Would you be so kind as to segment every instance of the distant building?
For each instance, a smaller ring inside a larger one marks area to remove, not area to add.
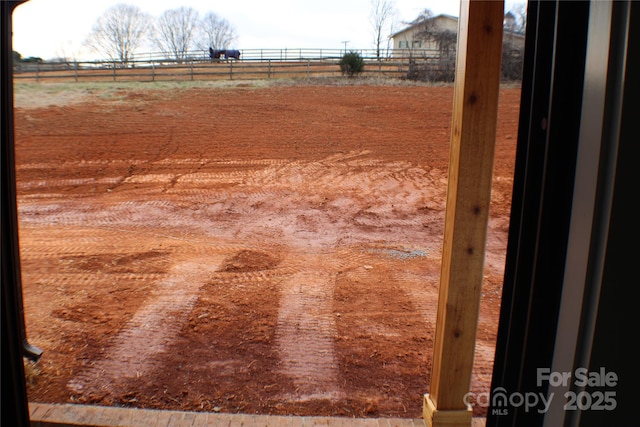
[[[393,43],[393,57],[440,57],[444,55],[455,55],[455,46],[458,28],[458,17],[442,14],[426,19],[418,19],[405,28],[391,35]],[[505,44],[509,43],[509,49],[524,49],[524,33],[515,31],[515,17],[510,12],[505,15],[504,35],[503,39]]]
[[[415,52],[420,52],[420,56],[430,56],[434,57],[440,55],[440,45],[434,37],[431,37],[426,33],[427,27],[430,32],[449,33],[457,36],[458,24],[458,18],[450,15],[441,14],[425,20],[419,20],[415,21],[406,28],[391,35],[393,42],[393,57],[407,57],[412,56]]]

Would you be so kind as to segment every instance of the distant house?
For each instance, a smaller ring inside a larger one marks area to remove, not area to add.
[[[393,42],[393,57],[413,57],[417,56],[424,57],[440,57],[444,55],[455,55],[455,46],[458,27],[458,17],[442,14],[428,19],[418,19],[405,28],[391,35]],[[524,33],[515,31],[515,17],[510,12],[505,17],[504,36],[503,41],[510,44],[510,49],[522,49],[524,45]]]
[[[441,14],[425,20],[418,20],[411,24],[406,28],[391,35],[393,42],[393,57],[407,57],[419,51],[426,56],[439,56],[440,45],[434,37],[430,37],[424,32],[428,25],[430,32],[448,33],[456,35],[458,28],[458,18],[450,15]]]

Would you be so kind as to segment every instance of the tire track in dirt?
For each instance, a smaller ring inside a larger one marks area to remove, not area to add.
[[[487,384],[491,383],[495,353],[495,343],[491,343],[481,339],[477,339],[475,344],[471,386],[471,391],[476,393],[484,390]]]
[[[276,335],[276,340],[283,366],[283,373],[292,378],[296,388],[294,395],[286,397],[295,401],[304,401],[325,399],[338,401],[342,396],[338,382],[337,359],[335,345],[336,328],[333,310],[333,291],[335,284],[336,271],[327,255],[321,259],[317,255],[305,260],[311,265],[327,265],[323,271],[302,269],[283,281],[280,287],[280,303]]]
[[[430,329],[435,329],[436,317],[436,313],[432,306],[433,301],[437,301],[438,295],[439,271],[439,264],[421,277],[413,273],[407,272],[395,273],[394,276],[398,283],[402,285],[403,292],[407,293],[415,303],[415,311],[421,315]],[[471,391],[478,392],[482,390],[491,380],[495,349],[495,345],[485,340],[478,337],[475,344],[474,363],[471,385]],[[423,282],[423,286],[417,286],[414,284]]]
[[[124,328],[113,340],[108,347],[103,357],[81,372],[67,384],[68,388],[73,392],[85,395],[103,396],[108,395],[117,396],[126,392],[126,381],[148,375],[154,366],[153,359],[165,352],[172,339],[180,330],[197,298],[198,291],[216,269],[220,260],[204,259],[195,259],[175,264],[169,276],[158,284],[149,301],[142,306]]]
[[[215,278],[221,285],[240,283],[248,287],[274,278],[279,283],[279,304],[274,343],[281,360],[281,374],[293,381],[294,389],[284,391],[283,400],[292,402],[337,401],[346,395],[341,386],[340,357],[336,343],[337,331],[334,307],[334,290],[337,276],[344,269],[362,268],[372,256],[370,252],[350,249],[335,253],[341,240],[350,244],[374,240],[381,242],[374,249],[379,252],[400,251],[392,242],[394,230],[409,227],[420,229],[423,215],[415,215],[427,195],[417,184],[428,172],[403,162],[388,163],[367,157],[367,152],[352,152],[328,157],[319,161],[261,162],[228,162],[236,170],[224,170],[228,166],[220,163],[222,170],[199,169],[200,161],[186,161],[181,165],[198,169],[184,174],[164,173],[147,162],[145,171],[122,179],[117,191],[129,191],[139,184],[146,185],[147,196],[113,203],[108,194],[97,204],[80,208],[72,201],[51,207],[43,217],[39,207],[30,211],[32,219],[74,226],[88,224],[120,237],[124,234],[159,234],[189,243],[207,242],[207,236],[216,237],[210,241],[220,253],[238,250],[222,240],[238,238],[245,242],[257,239],[279,245],[291,258],[280,271],[216,272]],[[170,347],[197,299],[199,289],[210,277],[195,278],[182,261],[194,255],[194,249],[177,241],[171,255],[176,263],[168,278],[159,283],[158,289],[125,326],[124,330],[108,343],[104,355],[70,381],[67,386],[71,391],[93,399],[110,399],[126,394],[128,385],[161,369],[164,352]],[[397,337],[385,335],[387,329],[378,324],[375,334],[389,339]],[[421,239],[418,233],[405,243],[413,247]],[[168,198],[156,193],[155,187],[164,187]],[[313,191],[299,193],[297,188],[303,184]]]
[[[19,190],[50,189],[64,187],[72,187],[85,186],[99,184],[114,184],[120,181],[122,177],[108,177],[104,178],[89,178],[67,179],[55,179],[21,182],[17,183],[17,189]]]
[[[295,401],[336,400],[344,395],[340,387],[335,338],[337,333],[333,308],[336,275],[346,266],[361,266],[366,260],[366,254],[350,251],[341,254],[340,262],[335,261],[335,246],[342,237],[360,235],[355,241],[370,240],[373,232],[383,243],[394,229],[419,225],[419,219],[404,218],[394,206],[415,212],[425,196],[416,182],[427,173],[423,168],[411,169],[407,163],[399,162],[389,164],[368,157],[368,152],[352,152],[328,157],[319,161],[265,162],[229,162],[236,170],[209,171],[201,170],[184,174],[159,173],[151,167],[139,174],[134,174],[123,180],[120,191],[128,184],[172,185],[168,193],[182,197],[180,202],[164,198],[139,198],[110,204],[108,198],[103,199],[104,207],[72,208],[73,203],[49,210],[49,220],[67,225],[91,224],[118,233],[160,232],[159,224],[167,223],[173,230],[192,228],[220,238],[242,237],[246,241],[256,235],[283,243],[297,260],[281,281],[276,345],[281,356],[283,373],[294,381],[296,389],[287,399]],[[68,384],[75,392],[124,394],[127,380],[146,375],[158,366],[152,360],[169,344],[180,326],[154,331],[163,323],[181,324],[186,317],[178,311],[189,311],[197,296],[198,286],[188,287],[175,300],[166,283],[187,281],[179,264],[150,301],[142,307],[117,338],[112,341],[106,355]],[[248,285],[269,279],[265,272],[216,273],[221,283],[241,282]],[[191,251],[180,245],[174,249],[174,256],[185,260]],[[312,188],[312,193],[298,194],[296,188],[304,184]],[[89,388],[94,378],[104,379],[100,388]],[[143,345],[145,349],[138,356],[129,350]],[[201,161],[184,162],[183,166],[199,167]],[[185,240],[203,238],[185,231]],[[270,226],[266,225],[274,211],[279,215]],[[220,190],[220,185],[234,185],[233,191]],[[165,311],[169,317],[164,321],[157,316]],[[171,232],[163,229],[163,237]],[[367,198],[369,205],[361,205]]]
[[[224,211],[231,209],[240,216],[238,222],[246,224],[244,238],[256,233],[254,226],[262,223],[259,213],[262,207],[268,212],[278,211],[273,201],[277,198],[281,203],[277,225],[287,246],[286,251],[296,258],[295,272],[280,282],[280,303],[276,336],[276,342],[282,362],[282,372],[294,381],[295,391],[284,397],[289,401],[337,400],[344,396],[339,380],[340,376],[336,343],[337,329],[333,309],[336,278],[342,269],[361,267],[368,257],[364,253],[351,250],[340,254],[340,262],[336,262],[335,245],[345,231],[356,227],[365,227],[367,232],[420,225],[416,219],[398,218],[393,209],[392,203],[407,203],[415,213],[422,198],[413,194],[416,190],[421,194],[418,185],[412,184],[399,195],[395,191],[407,181],[412,182],[426,175],[426,171],[419,168],[411,169],[408,164],[400,162],[391,166],[393,172],[377,170],[388,166],[383,162],[365,158],[368,153],[355,152],[327,157],[320,161],[295,161],[285,164],[279,164],[246,174],[242,179],[242,188],[236,190],[226,198]],[[378,204],[370,207],[366,223],[357,220],[361,210],[361,199],[371,196],[372,189],[382,185],[384,190],[375,190]],[[297,195],[295,189],[303,183],[315,190],[303,197]],[[339,195],[342,199],[329,200],[324,194]],[[287,209],[292,203],[296,206],[292,213]],[[244,202],[236,205],[233,200]]]
[[[427,325],[435,325],[436,319],[436,314],[432,305],[434,300],[437,300],[440,270],[438,264],[440,260],[435,261],[429,260],[426,264],[426,269],[420,273],[407,271],[394,273],[394,278],[402,287],[402,291],[406,293],[415,304],[415,311],[421,315]],[[421,283],[421,286],[416,286],[416,283]]]

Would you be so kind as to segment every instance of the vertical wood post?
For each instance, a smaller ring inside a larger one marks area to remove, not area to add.
[[[462,0],[460,12],[451,137],[448,186],[442,261],[430,390],[424,399],[423,416],[428,426],[467,427],[471,425],[472,411],[464,401],[470,387],[482,284],[495,144],[504,10],[504,2],[488,0]]]

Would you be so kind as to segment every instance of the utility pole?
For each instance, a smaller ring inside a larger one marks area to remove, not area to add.
[[[348,41],[342,41],[342,42],[344,45],[344,54],[348,53],[347,52],[347,44],[350,42]]]

